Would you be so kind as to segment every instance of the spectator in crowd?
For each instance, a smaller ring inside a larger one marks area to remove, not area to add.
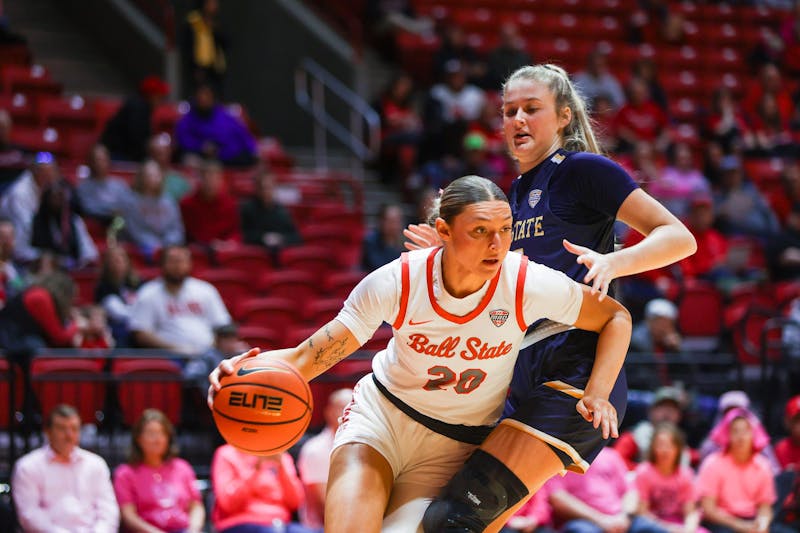
[[[125,223],[125,234],[139,249],[144,254],[151,257],[164,246],[184,243],[184,229],[178,206],[174,199],[164,193],[163,175],[158,164],[149,159],[142,164],[136,176],[131,197],[125,204],[123,215]]]
[[[680,261],[678,265],[684,279],[705,279],[714,281],[728,274],[726,266],[729,245],[727,238],[713,227],[714,219],[714,201],[708,193],[701,192],[693,196],[690,202],[686,225],[695,238],[698,244],[698,248],[695,254]]]
[[[536,491],[533,495],[508,521],[500,533],[553,533],[556,531],[552,527],[552,508],[549,502],[549,488],[551,483],[547,482],[540,490]]]
[[[144,410],[132,428],[130,455],[128,462],[119,466],[114,473],[114,489],[119,506],[122,525],[126,530],[148,532],[162,531],[167,532],[199,533],[204,529],[205,511],[196,483],[196,476],[189,463],[178,457],[177,438],[172,424],[162,411],[153,408]]]
[[[778,442],[775,446],[775,454],[782,469],[789,469],[800,470],[800,394],[789,399],[786,404],[785,409],[784,422],[789,435]]]
[[[757,103],[754,115],[751,116],[750,124],[754,132],[755,145],[753,153],[760,156],[794,156],[796,151],[790,126],[791,115],[784,115],[779,108],[776,95],[771,93],[764,93]]]
[[[148,157],[157,163],[164,177],[164,190],[168,196],[179,202],[192,191],[192,185],[184,174],[175,168],[172,163],[173,153],[173,146],[172,137],[167,133],[159,133],[150,138],[147,146],[148,152]]]
[[[450,72],[450,65],[458,63],[464,76],[464,81],[472,85],[479,84],[486,74],[486,65],[475,48],[470,45],[465,32],[462,27],[454,23],[448,23],[441,31],[441,46],[436,52],[433,59],[434,69],[434,80],[438,81],[447,78]]]
[[[796,159],[787,158],[784,162],[780,177],[782,188],[768,195],[769,203],[779,222],[784,227],[787,225],[790,214],[793,210],[800,207],[800,160]]]
[[[591,114],[593,120],[596,124],[595,135],[598,142],[602,150],[607,153],[616,152],[618,141],[616,134],[616,112],[609,96],[605,94],[601,94],[595,97]]]
[[[655,526],[650,519],[634,514],[635,493],[626,479],[628,472],[624,460],[614,448],[604,447],[584,475],[569,471],[560,479],[556,476],[551,478],[550,499],[554,512],[564,523],[560,530],[564,533],[601,533],[605,531],[630,532],[653,532]]]
[[[0,215],[8,217],[15,226],[15,260],[25,263],[35,260],[40,254],[31,244],[33,218],[39,207],[42,192],[58,179],[59,173],[55,158],[49,152],[38,152],[35,157],[29,170],[23,172],[4,194],[0,199]]]
[[[377,227],[364,238],[362,249],[362,270],[370,272],[398,258],[404,250],[404,243],[403,230],[405,226],[405,219],[402,207],[398,204],[383,204],[379,210]]]
[[[771,277],[773,281],[784,280],[796,280],[800,267],[800,205],[795,205],[790,213],[782,230],[768,240],[767,255]]]
[[[677,329],[678,310],[674,303],[664,298],[658,298],[650,301],[646,304],[644,312],[644,320],[634,326],[631,341],[631,351],[650,353],[674,353],[680,351],[682,339]]]
[[[625,152],[630,151],[638,142],[645,141],[653,144],[654,149],[660,153],[664,153],[669,142],[668,118],[665,113],[651,98],[646,84],[638,78],[632,78],[627,85],[628,101],[619,109],[615,120],[614,127],[619,141],[618,150]]]
[[[77,187],[77,194],[82,214],[96,219],[107,225],[113,217],[121,213],[124,203],[130,195],[130,190],[126,182],[117,177],[109,175],[110,165],[110,157],[108,149],[103,144],[97,144],[91,149],[88,165],[90,172],[88,177],[80,182]]]
[[[793,114],[794,106],[790,92],[784,81],[780,70],[775,63],[765,63],[760,68],[758,78],[752,80],[746,90],[742,106],[746,118],[752,122],[758,114],[758,109],[764,95],[768,94],[773,96],[777,114],[782,121],[788,121]]]
[[[658,78],[658,70],[655,62],[649,57],[640,57],[634,63],[631,69],[631,75],[645,82],[649,91],[651,98],[665,113],[668,112],[668,101],[666,93]]]
[[[24,271],[20,265],[14,260],[15,238],[15,234],[13,222],[10,219],[0,216],[0,309],[4,306],[6,301],[13,297],[23,289],[27,283]]]
[[[10,136],[13,125],[11,115],[4,109],[0,109],[0,193],[15,179],[26,169],[26,164],[24,152],[18,147],[14,145],[10,142]]]
[[[195,193],[185,198],[181,202],[180,207],[188,242],[211,247],[234,245],[242,240],[237,204],[234,198],[229,194],[222,167],[217,161],[204,161],[200,168],[200,184]]]
[[[764,239],[778,230],[778,222],[769,205],[757,188],[745,175],[740,159],[736,156],[726,156],[721,163],[722,176],[718,189],[715,193],[714,202],[717,214],[717,224],[722,232],[727,235],[748,235]]]
[[[420,172],[424,177],[424,186],[437,190],[446,186],[452,181],[462,176],[469,175],[477,175],[486,177],[499,184],[504,177],[505,161],[496,159],[490,161],[489,156],[487,139],[482,133],[475,131],[466,134],[462,141],[462,157],[455,157],[451,155],[446,155],[440,160],[430,161],[421,168]]]
[[[0,312],[0,345],[10,352],[29,353],[46,346],[53,347],[75,347],[80,339],[79,335],[85,328],[85,322],[71,306],[75,295],[75,285],[71,278],[64,273],[56,271],[42,276],[28,288],[9,300]]]
[[[216,97],[211,87],[206,84],[200,84],[197,89],[189,111],[177,122],[175,136],[179,150],[184,154],[219,160],[226,166],[248,166],[256,163],[256,144],[255,140],[244,124],[232,115],[221,105],[216,102]]]
[[[151,75],[141,80],[138,90],[138,94],[128,97],[115,115],[108,121],[101,137],[101,143],[109,149],[112,160],[141,161],[145,156],[147,143],[151,133],[151,124],[153,112],[169,93],[170,89],[167,83],[158,77]]]
[[[217,290],[211,284],[191,276],[191,252],[184,246],[167,246],[161,253],[162,276],[145,284],[138,290],[131,314],[130,328],[136,344],[142,347],[164,349],[186,354],[199,355],[211,348],[214,341],[214,328],[231,323],[231,318]]]
[[[86,326],[80,337],[78,344],[78,348],[85,349],[108,349],[113,348],[115,344],[111,329],[108,324],[106,313],[102,306],[93,305],[85,307],[81,312],[85,320]]]
[[[44,430],[48,443],[24,456],[16,462],[11,482],[18,519],[23,531],[38,532],[69,532],[116,533],[119,526],[119,511],[115,500],[108,467],[103,458],[79,447],[81,423],[78,413],[73,407],[61,404],[54,407],[45,420]]]
[[[683,14],[673,9],[667,9],[665,16],[661,19],[658,31],[658,39],[665,45],[679,46],[685,44],[687,36],[686,27],[686,20]]]
[[[397,54],[396,37],[398,33],[408,32],[420,35],[432,35],[434,27],[434,21],[428,17],[417,15],[411,0],[367,0],[364,9],[364,20],[370,22],[364,26],[371,32],[371,38],[386,59],[392,62],[396,62]]]
[[[134,271],[127,252],[120,246],[109,246],[103,255],[99,280],[94,293],[94,301],[105,310],[116,345],[124,347],[130,344],[130,337],[129,325],[137,291],[141,283],[139,277]]]
[[[618,110],[625,104],[625,95],[618,80],[610,71],[608,67],[608,53],[599,47],[597,47],[588,54],[585,70],[576,73],[574,77],[574,83],[589,105],[590,109],[594,107],[594,101],[597,96],[603,94],[609,97],[614,108]]]
[[[422,126],[422,120],[414,104],[414,82],[410,75],[402,72],[392,80],[377,106],[381,116],[381,175],[384,183],[395,182],[404,183],[413,170],[417,160],[418,147],[423,135]]]
[[[297,474],[292,456],[288,452],[267,456],[257,456],[243,452],[227,443],[216,450],[214,455],[211,474],[215,501],[212,518],[215,529],[220,533],[314,533],[321,530],[312,530],[292,521],[292,516],[303,501],[304,496],[302,484]]]
[[[685,437],[677,426],[669,422],[663,422],[655,426],[653,436],[649,447],[647,460],[638,465],[635,474],[635,483],[639,499],[638,514],[652,520],[665,531],[677,533],[685,531],[690,532],[696,531],[700,521],[700,517],[697,506],[697,498],[694,482],[694,474],[689,466],[682,464],[685,450]]]
[[[303,444],[298,457],[297,467],[305,490],[305,502],[300,511],[301,522],[309,528],[322,528],[323,524],[325,499],[330,461],[330,453],[333,447],[334,436],[340,424],[344,409],[351,402],[353,390],[349,388],[343,388],[332,392],[329,396],[324,411],[325,426],[320,433],[310,438]]]
[[[74,207],[75,203],[71,187],[64,181],[59,180],[44,189],[41,195],[40,204],[32,222],[31,245],[41,252],[47,251],[54,255],[62,267],[68,270],[78,269],[97,261],[99,254],[82,218],[75,212]]]
[[[755,138],[749,126],[730,89],[723,85],[716,89],[712,96],[710,111],[706,120],[705,129],[709,138],[720,145],[724,153],[728,154],[744,150],[752,150],[755,146]]]
[[[612,445],[625,462],[629,470],[635,469],[638,464],[647,459],[651,446],[655,427],[662,423],[680,424],[683,418],[686,405],[686,399],[684,391],[674,386],[661,386],[655,393],[648,412],[648,418],[639,422],[629,430],[622,432],[618,440]],[[688,454],[682,458],[687,465],[689,460]]]
[[[487,59],[487,73],[483,86],[488,90],[498,91],[509,75],[521,67],[533,63],[532,57],[526,50],[526,44],[524,39],[520,34],[517,25],[509,21],[500,26],[498,46],[489,52]]]
[[[195,0],[196,8],[188,14],[181,38],[181,55],[183,59],[185,71],[184,80],[189,91],[202,84],[208,84],[219,94],[223,94],[224,86],[224,76],[227,69],[227,62],[225,49],[227,45],[227,38],[220,30],[218,21],[219,7],[219,0]]]
[[[239,337],[237,325],[233,324],[228,324],[214,328],[214,345],[200,357],[194,358],[186,363],[183,374],[186,379],[195,381],[201,392],[207,392],[208,386],[208,374],[223,360],[248,350],[250,346]]]
[[[735,407],[738,407],[749,410],[751,405],[750,398],[745,392],[738,390],[731,390],[720,395],[712,424],[712,429],[719,425],[726,414]],[[711,439],[709,434],[702,442],[699,451],[701,461],[712,453],[720,449]]]
[[[702,192],[710,193],[710,185],[699,169],[694,160],[694,156],[689,145],[683,142],[678,142],[671,146],[669,152],[669,163],[657,180],[648,185],[648,192],[663,204],[674,214],[681,219],[686,216],[691,198],[695,195]]]
[[[255,195],[244,202],[240,208],[241,225],[245,243],[265,246],[275,251],[285,246],[297,244],[303,241],[298,230],[288,210],[278,202],[275,196],[275,179],[273,175],[264,169],[259,169],[254,176],[255,186]]]
[[[772,506],[777,499],[770,464],[759,453],[769,442],[769,437],[758,419],[749,411],[736,407],[727,413],[720,424],[712,431],[711,438],[721,449],[707,457],[700,466],[697,479],[697,485],[703,513],[703,525],[713,533],[740,531],[783,531],[778,525],[769,526],[772,519]]]

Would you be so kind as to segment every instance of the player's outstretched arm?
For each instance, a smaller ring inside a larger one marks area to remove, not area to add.
[[[220,380],[223,376],[232,374],[234,367],[241,359],[250,357],[271,358],[278,358],[291,364],[298,370],[305,380],[309,381],[336,364],[359,348],[360,344],[350,330],[335,318],[325,325],[296,347],[265,352],[261,352],[258,348],[254,348],[240,355],[223,360],[209,375],[210,385],[208,395],[208,401],[209,407],[213,407],[214,396],[220,388]]]

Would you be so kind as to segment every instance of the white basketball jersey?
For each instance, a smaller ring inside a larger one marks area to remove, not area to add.
[[[501,414],[519,348],[528,324],[522,319],[525,280],[528,262],[527,258],[517,253],[508,253],[498,273],[490,282],[484,297],[469,314],[462,316],[452,315],[438,305],[434,293],[434,271],[438,249],[407,252],[402,257],[402,288],[399,312],[393,324],[393,338],[386,349],[375,356],[372,368],[376,378],[393,394],[420,413],[450,424],[483,425],[495,423]]]

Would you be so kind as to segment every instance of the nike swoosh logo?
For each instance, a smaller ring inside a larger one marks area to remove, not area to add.
[[[279,368],[273,367],[257,367],[245,368],[241,367],[237,372],[236,376],[245,376],[252,373],[265,370],[280,370]]]
[[[434,321],[432,320],[420,321],[416,322],[412,320],[414,319],[410,319],[408,323],[408,325],[412,326],[426,324],[432,322]]]

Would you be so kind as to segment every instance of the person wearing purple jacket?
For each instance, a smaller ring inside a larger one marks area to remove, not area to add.
[[[227,166],[249,166],[256,161],[256,141],[244,124],[231,114],[221,105],[216,102],[215,94],[210,86],[204,84],[197,88],[190,110],[176,124],[176,138],[179,150],[185,154],[195,154],[208,159],[217,159]]]

